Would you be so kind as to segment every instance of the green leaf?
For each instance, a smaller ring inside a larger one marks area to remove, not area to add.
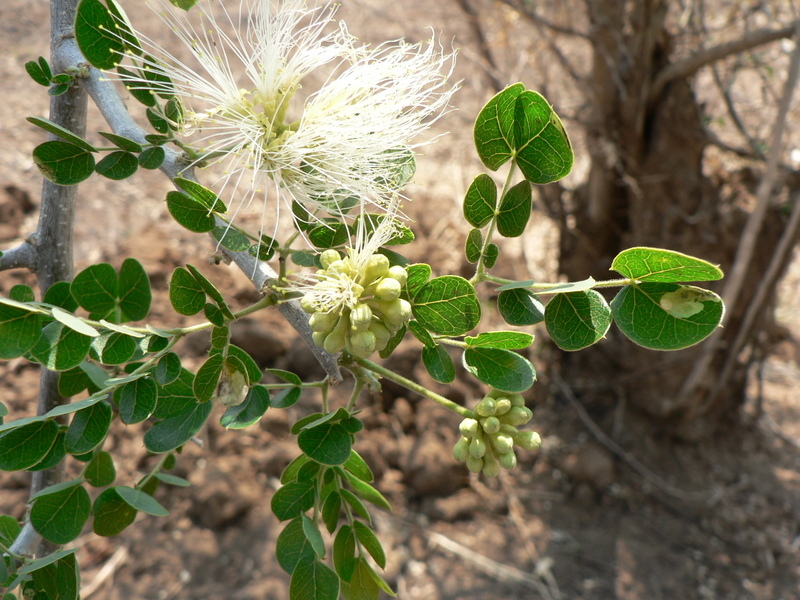
[[[408,328],[417,339],[427,347],[433,348],[436,344],[436,343],[428,331],[424,327],[412,319],[408,324]]]
[[[406,285],[409,299],[413,299],[420,289],[429,279],[432,273],[432,269],[429,265],[422,263],[408,265],[407,272],[408,279]]]
[[[124,39],[120,34],[120,28],[112,13],[98,0],[81,0],[77,9],[74,32],[79,49],[90,64],[99,69],[107,70],[113,68],[120,62],[125,51]]]
[[[90,266],[78,273],[70,285],[70,292],[80,306],[93,314],[98,314],[104,317],[111,313],[116,307],[119,294],[119,279],[112,265],[105,263]]]
[[[67,452],[76,455],[84,454],[92,450],[103,441],[108,433],[113,416],[113,412],[108,402],[100,401],[75,413],[66,435],[65,442]]]
[[[95,500],[92,508],[93,516],[93,531],[98,535],[107,537],[117,535],[135,521],[137,511],[124,501],[118,492],[118,488],[109,488],[101,493]]]
[[[451,383],[455,378],[455,368],[452,359],[444,346],[436,345],[432,347],[426,346],[422,348],[422,358],[424,366],[433,379],[441,383]]]
[[[288,408],[296,403],[300,397],[302,390],[300,387],[284,388],[271,398],[270,405],[275,408]],[[298,376],[290,372],[277,369],[268,369],[265,371],[287,382],[299,386],[302,382]]]
[[[39,64],[35,61],[27,61],[24,66],[27,72],[36,83],[46,87],[50,85],[50,77],[44,72]]]
[[[497,300],[497,308],[503,318],[508,324],[517,326],[532,325],[541,322],[544,318],[545,307],[534,294],[524,289],[512,289],[514,290],[501,291]]]
[[[113,133],[99,131],[98,133],[119,148],[126,151],[139,153],[143,151],[143,147],[136,141]]]
[[[346,244],[350,238],[351,233],[347,224],[337,221],[332,222],[314,227],[308,234],[309,241],[315,246],[319,248],[332,248]]]
[[[53,307],[51,313],[54,319],[68,328],[80,334],[94,338],[99,337],[100,333],[93,327],[81,319],[66,311],[57,307]]]
[[[562,178],[569,173],[573,165],[574,157],[570,141],[561,121],[544,97],[534,91],[524,91],[516,98],[514,114],[514,144],[516,151],[515,161],[527,180],[536,184],[546,184]]]
[[[592,345],[604,337],[610,325],[612,319],[611,310],[608,304],[600,294],[594,290],[558,294],[547,304],[545,312],[545,322],[548,333],[559,348],[569,351],[576,351]]]
[[[61,371],[70,369],[80,364],[88,353],[93,338],[78,333],[58,322],[53,322],[44,327],[41,337],[31,351],[31,355],[41,364],[50,370]]]
[[[182,368],[180,356],[173,352],[169,352],[159,360],[153,373],[156,382],[160,385],[166,385],[173,382],[179,377]]]
[[[40,314],[12,306],[0,303],[0,359],[10,359],[23,355],[34,347],[39,339],[42,331]]]
[[[166,157],[166,153],[163,147],[159,146],[154,146],[144,150],[139,154],[138,161],[139,166],[148,170],[154,170],[159,168],[163,163]]]
[[[315,552],[305,534],[303,526],[303,516],[301,515],[291,520],[281,532],[278,537],[276,543],[276,557],[282,569],[291,575],[299,562],[304,561],[314,560]]]
[[[497,203],[497,187],[491,177],[485,174],[479,174],[471,184],[466,193],[463,205],[463,211],[465,219],[469,223],[475,228],[479,229],[485,226],[494,216]]]
[[[292,575],[289,590],[290,600],[337,600],[339,596],[339,578],[335,572],[323,563],[317,560],[304,560],[297,564]]]
[[[338,465],[343,464],[349,459],[351,448],[351,435],[340,423],[325,423],[319,426],[301,431],[297,440],[299,446],[304,453],[317,462],[328,465]]]
[[[297,479],[299,470],[310,460],[305,454],[300,454],[287,465],[280,477],[280,482],[284,485]]]
[[[282,521],[294,518],[307,511],[313,506],[316,488],[314,481],[305,480],[307,481],[293,481],[283,486],[276,491],[271,501],[271,505],[272,511],[278,519]]]
[[[187,263],[186,267],[188,270],[201,286],[205,292],[217,305],[223,312],[226,318],[233,320],[234,316],[230,311],[222,295],[212,283],[195,267]]]
[[[34,466],[27,469],[32,472],[53,468],[63,460],[67,453],[65,444],[66,432],[60,428],[55,441],[48,452],[43,459]]]
[[[352,492],[346,489],[339,489],[342,497],[358,516],[370,523],[371,523],[371,517],[364,503]]]
[[[81,485],[79,480],[71,483],[69,487],[59,489],[50,493],[41,493],[34,499],[30,514],[30,521],[36,531],[49,541],[59,545],[68,543],[78,537],[90,515],[91,507],[91,499],[85,488]]]
[[[415,317],[427,330],[440,335],[461,335],[472,329],[479,323],[481,316],[480,306],[473,286],[465,279],[457,276],[447,275],[430,280],[419,288],[413,298],[412,310]]]
[[[148,451],[155,453],[163,453],[174,449],[184,444],[196,435],[208,418],[213,408],[213,403],[205,402],[195,404],[154,424],[144,435],[144,443]]]
[[[69,370],[65,371],[60,374],[58,385],[59,392],[62,396],[67,397],[73,396],[85,390],[89,389],[91,393],[97,392],[104,387],[105,382],[108,378],[107,372],[95,364],[84,361],[79,365]]]
[[[210,209],[196,199],[186,194],[175,191],[170,191],[167,195],[167,207],[169,212],[178,223],[190,231],[198,233],[211,232],[215,227],[215,219],[214,215]]]
[[[270,397],[268,388],[260,385],[254,385],[248,392],[244,402],[236,406],[229,407],[220,419],[220,424],[224,427],[231,429],[240,429],[248,427],[258,422],[266,411],[270,406]]]
[[[83,475],[88,483],[94,487],[104,487],[112,484],[116,477],[116,471],[112,457],[107,451],[100,451],[89,461],[84,470]]]
[[[237,228],[232,225],[221,225],[216,227],[212,231],[212,236],[218,241],[220,246],[229,250],[236,252],[242,252],[247,251],[251,244],[250,238]]]
[[[141,80],[142,77],[141,70],[137,69],[133,71],[118,65],[117,70],[126,88],[137,101],[148,107],[155,107],[158,103],[157,99],[153,93],[148,89],[146,89],[139,84],[132,84],[130,80]],[[154,144],[159,142],[150,142]],[[149,135],[144,138],[148,139]]]
[[[140,511],[153,516],[167,516],[170,512],[160,504],[150,495],[140,490],[125,486],[119,486],[115,488],[120,497],[135,510]]]
[[[480,259],[483,243],[483,237],[481,231],[478,229],[471,229],[467,237],[465,243],[465,256],[469,263],[476,263]]]
[[[57,185],[68,186],[77,184],[85,180],[93,174],[95,166],[95,161],[92,153],[72,143],[61,141],[47,141],[36,147],[33,152],[33,160],[44,176]]]
[[[381,544],[374,532],[369,527],[358,521],[353,521],[353,528],[360,543],[364,546],[375,561],[382,569],[385,569],[386,563],[386,556]]]
[[[131,176],[137,171],[139,164],[136,156],[130,152],[121,150],[112,152],[106,156],[95,165],[95,171],[99,174],[111,180],[123,180]]]
[[[147,108],[145,112],[148,121],[155,131],[165,135],[170,133],[170,122],[165,118],[160,110],[156,108]],[[146,71],[144,69],[140,71],[146,75]]]
[[[479,156],[484,165],[494,172],[514,155],[514,131],[515,109],[517,97],[524,92],[524,84],[516,83],[495,95],[481,110],[474,125],[474,141]]]
[[[497,244],[493,243],[489,243],[486,247],[483,256],[484,264],[487,269],[491,269],[494,265],[499,255],[499,248]]]
[[[149,313],[152,297],[149,279],[141,263],[135,259],[129,258],[122,263],[119,274],[119,308],[121,312],[120,322],[137,321],[146,318]]]
[[[471,347],[489,347],[513,350],[514,349],[520,349],[529,347],[534,340],[534,336],[523,332],[503,331],[481,333],[474,337],[467,337],[463,340]]]
[[[158,402],[158,387],[155,381],[149,377],[143,377],[124,384],[118,389],[114,396],[118,404],[121,421],[126,424],[132,424],[144,421],[151,416]]]
[[[315,523],[306,515],[302,513],[301,517],[303,532],[310,543],[317,557],[324,560],[325,554],[325,543]]]
[[[55,135],[60,137],[63,141],[68,142],[77,146],[83,150],[96,153],[97,149],[82,138],[71,131],[49,120],[37,117],[26,117],[29,122]]]
[[[27,302],[35,302],[35,295],[33,290],[31,287],[24,284],[17,284],[12,287],[9,292],[9,298],[18,302],[26,303]]]
[[[698,343],[713,333],[720,324],[724,313],[724,306],[720,297],[712,292],[692,286],[679,286],[673,283],[645,282],[640,284],[625,286],[612,301],[611,306],[617,326],[632,341],[647,348],[657,350],[675,350],[685,348]]]
[[[188,11],[197,4],[198,0],[170,0],[171,4],[183,10]]]
[[[17,537],[21,531],[21,527],[17,519],[9,515],[0,515],[0,543],[6,546],[10,546]]]
[[[36,597],[44,597],[50,600],[79,600],[80,575],[77,562],[74,554],[69,554],[32,572],[31,577],[33,588],[36,592]]]
[[[407,326],[402,326],[389,340],[385,348],[378,353],[381,358],[386,358],[391,355],[394,350],[400,343],[404,338],[407,330]]]
[[[201,284],[185,269],[181,267],[177,267],[173,272],[169,285],[169,295],[170,301],[175,311],[182,315],[191,316],[203,310],[206,300],[206,294]]]
[[[344,466],[345,469],[363,481],[369,483],[374,480],[374,474],[362,457],[353,449],[350,456]]]
[[[617,255],[612,263],[611,269],[617,271],[625,277],[641,281],[656,282],[674,282],[711,281],[718,280],[723,277],[723,272],[716,266],[703,260],[674,251],[643,247],[636,247],[624,251]]]
[[[279,246],[279,242],[268,236],[262,235],[259,242],[250,246],[248,249],[248,253],[253,256],[262,261],[269,261],[274,255],[276,250]]]
[[[505,349],[486,347],[472,347],[465,350],[463,356],[463,364],[477,379],[496,389],[508,392],[521,392],[530,388],[535,380],[536,376],[535,370],[528,360],[516,353]]]
[[[34,466],[45,458],[55,442],[58,435],[59,428],[56,421],[49,420],[35,420],[26,424],[15,427],[13,422],[7,425],[12,427],[0,435],[0,470],[5,471],[23,470]]]
[[[346,479],[356,495],[384,510],[391,511],[391,506],[379,491],[367,483],[362,481],[354,475],[349,472],[345,471]]]
[[[173,98],[175,94],[174,87],[171,80],[158,63],[158,60],[151,56],[146,55],[143,60],[144,66],[142,69],[145,79],[150,83],[149,88],[162,99],[169,100]]]
[[[44,295],[43,302],[49,304],[60,307],[70,312],[74,312],[78,307],[77,303],[70,291],[70,283],[65,281],[54,282]]]
[[[497,231],[505,237],[517,237],[524,232],[531,214],[532,201],[531,192],[531,184],[527,181],[523,181],[510,188],[502,198],[497,213]]]
[[[566,282],[562,284],[550,285],[545,290],[538,290],[542,293],[551,294],[584,291],[594,288],[597,283],[595,279],[590,276],[587,279],[575,282]],[[526,281],[518,281],[502,285],[496,289],[501,291],[532,287],[537,283],[533,279]]]
[[[382,589],[386,591],[388,587],[372,569],[363,556],[355,559],[355,564],[351,579],[342,585],[342,594],[345,600],[378,600]],[[396,595],[389,590],[387,593],[394,597]]]
[[[333,557],[335,569],[342,581],[348,582],[352,579],[356,565],[355,552],[355,533],[350,525],[343,525],[339,530],[334,540],[333,549]]]
[[[341,494],[337,491],[333,489],[327,496],[324,501],[321,513],[323,523],[324,523],[329,534],[332,534],[337,528],[342,506]]]
[[[160,472],[156,474],[156,478],[160,481],[166,484],[179,487],[187,487],[192,486],[190,482],[184,478],[165,473]]]
[[[130,360],[136,352],[137,346],[135,339],[127,335],[118,332],[108,331],[93,340],[90,349],[90,355],[99,362],[105,365],[118,365],[126,362]]]
[[[227,208],[217,194],[195,181],[178,177],[176,177],[173,181],[177,186],[192,198],[203,205],[207,210],[223,214],[227,213]]]
[[[195,395],[200,402],[206,402],[214,396],[224,364],[224,360],[222,355],[218,354],[210,357],[199,369],[194,379],[193,388]]]

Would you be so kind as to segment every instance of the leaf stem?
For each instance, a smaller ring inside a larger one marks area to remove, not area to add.
[[[497,214],[497,208],[495,208],[495,213],[491,220],[483,242],[479,259],[477,264],[475,274],[469,281],[473,286],[478,283],[485,281],[488,276],[484,262],[484,258],[486,251],[492,240],[496,224]],[[509,171],[498,199],[498,203],[501,202],[511,185],[516,168],[516,162],[512,160]]]
[[[365,359],[354,357],[354,361],[366,369],[375,373],[427,398],[436,402],[455,413],[468,418],[474,418],[474,413],[470,410],[430,390],[385,368]]]

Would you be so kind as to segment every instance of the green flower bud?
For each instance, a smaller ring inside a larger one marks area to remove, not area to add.
[[[330,332],[327,331],[323,332],[312,332],[312,338],[315,344],[319,347],[324,347],[325,340]]]
[[[466,465],[469,470],[474,473],[479,473],[483,468],[484,460],[479,457],[470,456],[466,461]]]
[[[496,399],[486,396],[476,405],[475,412],[481,416],[485,417],[492,416],[495,414],[497,407]]]
[[[541,443],[541,437],[537,432],[531,431],[525,431],[519,432],[516,435],[512,436],[516,444],[526,450],[534,450],[540,447]]]
[[[345,346],[345,339],[349,323],[349,315],[342,315],[333,329],[324,340],[323,348],[329,353],[334,354],[342,351]]]
[[[470,457],[469,450],[470,441],[469,438],[462,436],[456,443],[453,449],[453,455],[456,461],[460,462],[464,462]]]
[[[523,425],[529,422],[532,417],[532,411],[526,407],[522,406],[513,406],[503,417],[503,422],[515,426]]]
[[[513,450],[507,453],[498,455],[497,458],[501,466],[505,469],[511,469],[515,467],[517,463],[517,459],[516,455]]]
[[[300,306],[306,313],[311,314],[317,311],[316,306],[308,296],[304,296],[300,301]]]
[[[373,313],[369,306],[359,302],[352,310],[350,317],[351,329],[356,330],[362,330],[367,329],[372,322]]]
[[[493,478],[499,474],[500,470],[500,465],[498,461],[493,454],[487,453],[483,458],[483,465],[482,472],[486,477]]]
[[[486,454],[487,448],[486,442],[484,440],[482,435],[475,435],[471,440],[469,447],[469,452],[472,457],[482,458]]]
[[[517,428],[511,425],[504,423],[501,422],[500,431],[500,432],[513,436],[518,433],[518,432]]]
[[[500,422],[498,418],[494,416],[490,416],[485,418],[480,421],[482,427],[485,433],[489,434],[493,434],[499,431],[500,427]]]
[[[499,454],[505,454],[513,450],[514,442],[513,438],[507,434],[499,433],[489,435],[490,442],[495,451]]]
[[[346,345],[349,352],[361,358],[366,358],[375,352],[376,344],[376,339],[374,334],[368,330],[364,331],[357,331],[346,338]]]
[[[369,284],[379,278],[386,276],[389,270],[390,263],[388,258],[381,254],[373,254],[370,258],[366,266],[363,271],[363,281],[365,284]]]
[[[402,285],[406,285],[408,277],[406,269],[404,267],[397,265],[390,267],[387,276],[392,278],[398,281]]]
[[[339,318],[339,314],[321,312],[317,311],[312,314],[308,324],[314,332],[329,332],[335,325]]]
[[[380,351],[384,349],[391,338],[392,334],[384,325],[376,321],[373,321],[368,328],[376,337],[376,350]]]
[[[385,325],[393,327],[396,331],[412,317],[412,311],[410,303],[403,299],[398,299],[391,301],[379,301],[378,304],[379,309],[384,318]]]
[[[402,286],[398,280],[389,277],[385,277],[376,284],[375,293],[381,300],[388,301],[392,301],[398,299],[402,290]]]
[[[462,435],[467,437],[471,437],[475,436],[478,431],[478,422],[474,419],[469,418],[465,418],[459,425],[459,430]]]
[[[513,406],[525,406],[525,401],[522,395],[520,394],[512,394],[508,396],[508,397],[511,402]]]
[[[507,398],[501,398],[497,400],[497,408],[495,416],[501,416],[507,413],[511,409],[512,405],[511,401]]]
[[[328,249],[321,253],[319,258],[323,269],[327,269],[336,261],[341,259],[339,252],[333,249]]]

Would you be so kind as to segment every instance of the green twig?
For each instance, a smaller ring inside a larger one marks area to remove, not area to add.
[[[370,361],[354,357],[354,361],[366,369],[394,382],[406,388],[438,403],[448,409],[466,418],[474,418],[474,413],[470,410],[416,383]]]

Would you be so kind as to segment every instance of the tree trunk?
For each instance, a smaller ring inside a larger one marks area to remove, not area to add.
[[[731,265],[746,218],[747,185],[742,185],[739,194],[724,193],[720,184],[703,173],[702,160],[708,140],[695,94],[686,78],[673,80],[654,98],[650,98],[650,88],[657,75],[669,64],[672,40],[665,26],[667,0],[646,0],[631,3],[620,0],[601,0],[588,3],[594,64],[591,105],[593,112],[587,140],[592,163],[587,183],[575,192],[569,228],[563,222],[560,252],[560,271],[575,281],[590,275],[607,280],[612,258],[623,249],[641,245],[666,248],[690,254],[727,267]],[[732,315],[727,328],[714,334],[722,336],[707,372],[688,395],[682,385],[705,348],[703,344],[676,353],[658,353],[637,347],[612,328],[607,341],[582,353],[564,355],[560,365],[563,377],[585,393],[614,391],[626,398],[629,404],[647,412],[680,437],[697,438],[711,434],[726,418],[736,414],[744,399],[748,360],[738,362],[725,390],[709,395],[725,360],[725,354],[757,286],[744,289],[736,304],[726,308]],[[766,219],[758,252],[746,280],[756,282],[773,254],[784,220],[779,211],[773,209]],[[721,286],[707,285],[719,293]]]

